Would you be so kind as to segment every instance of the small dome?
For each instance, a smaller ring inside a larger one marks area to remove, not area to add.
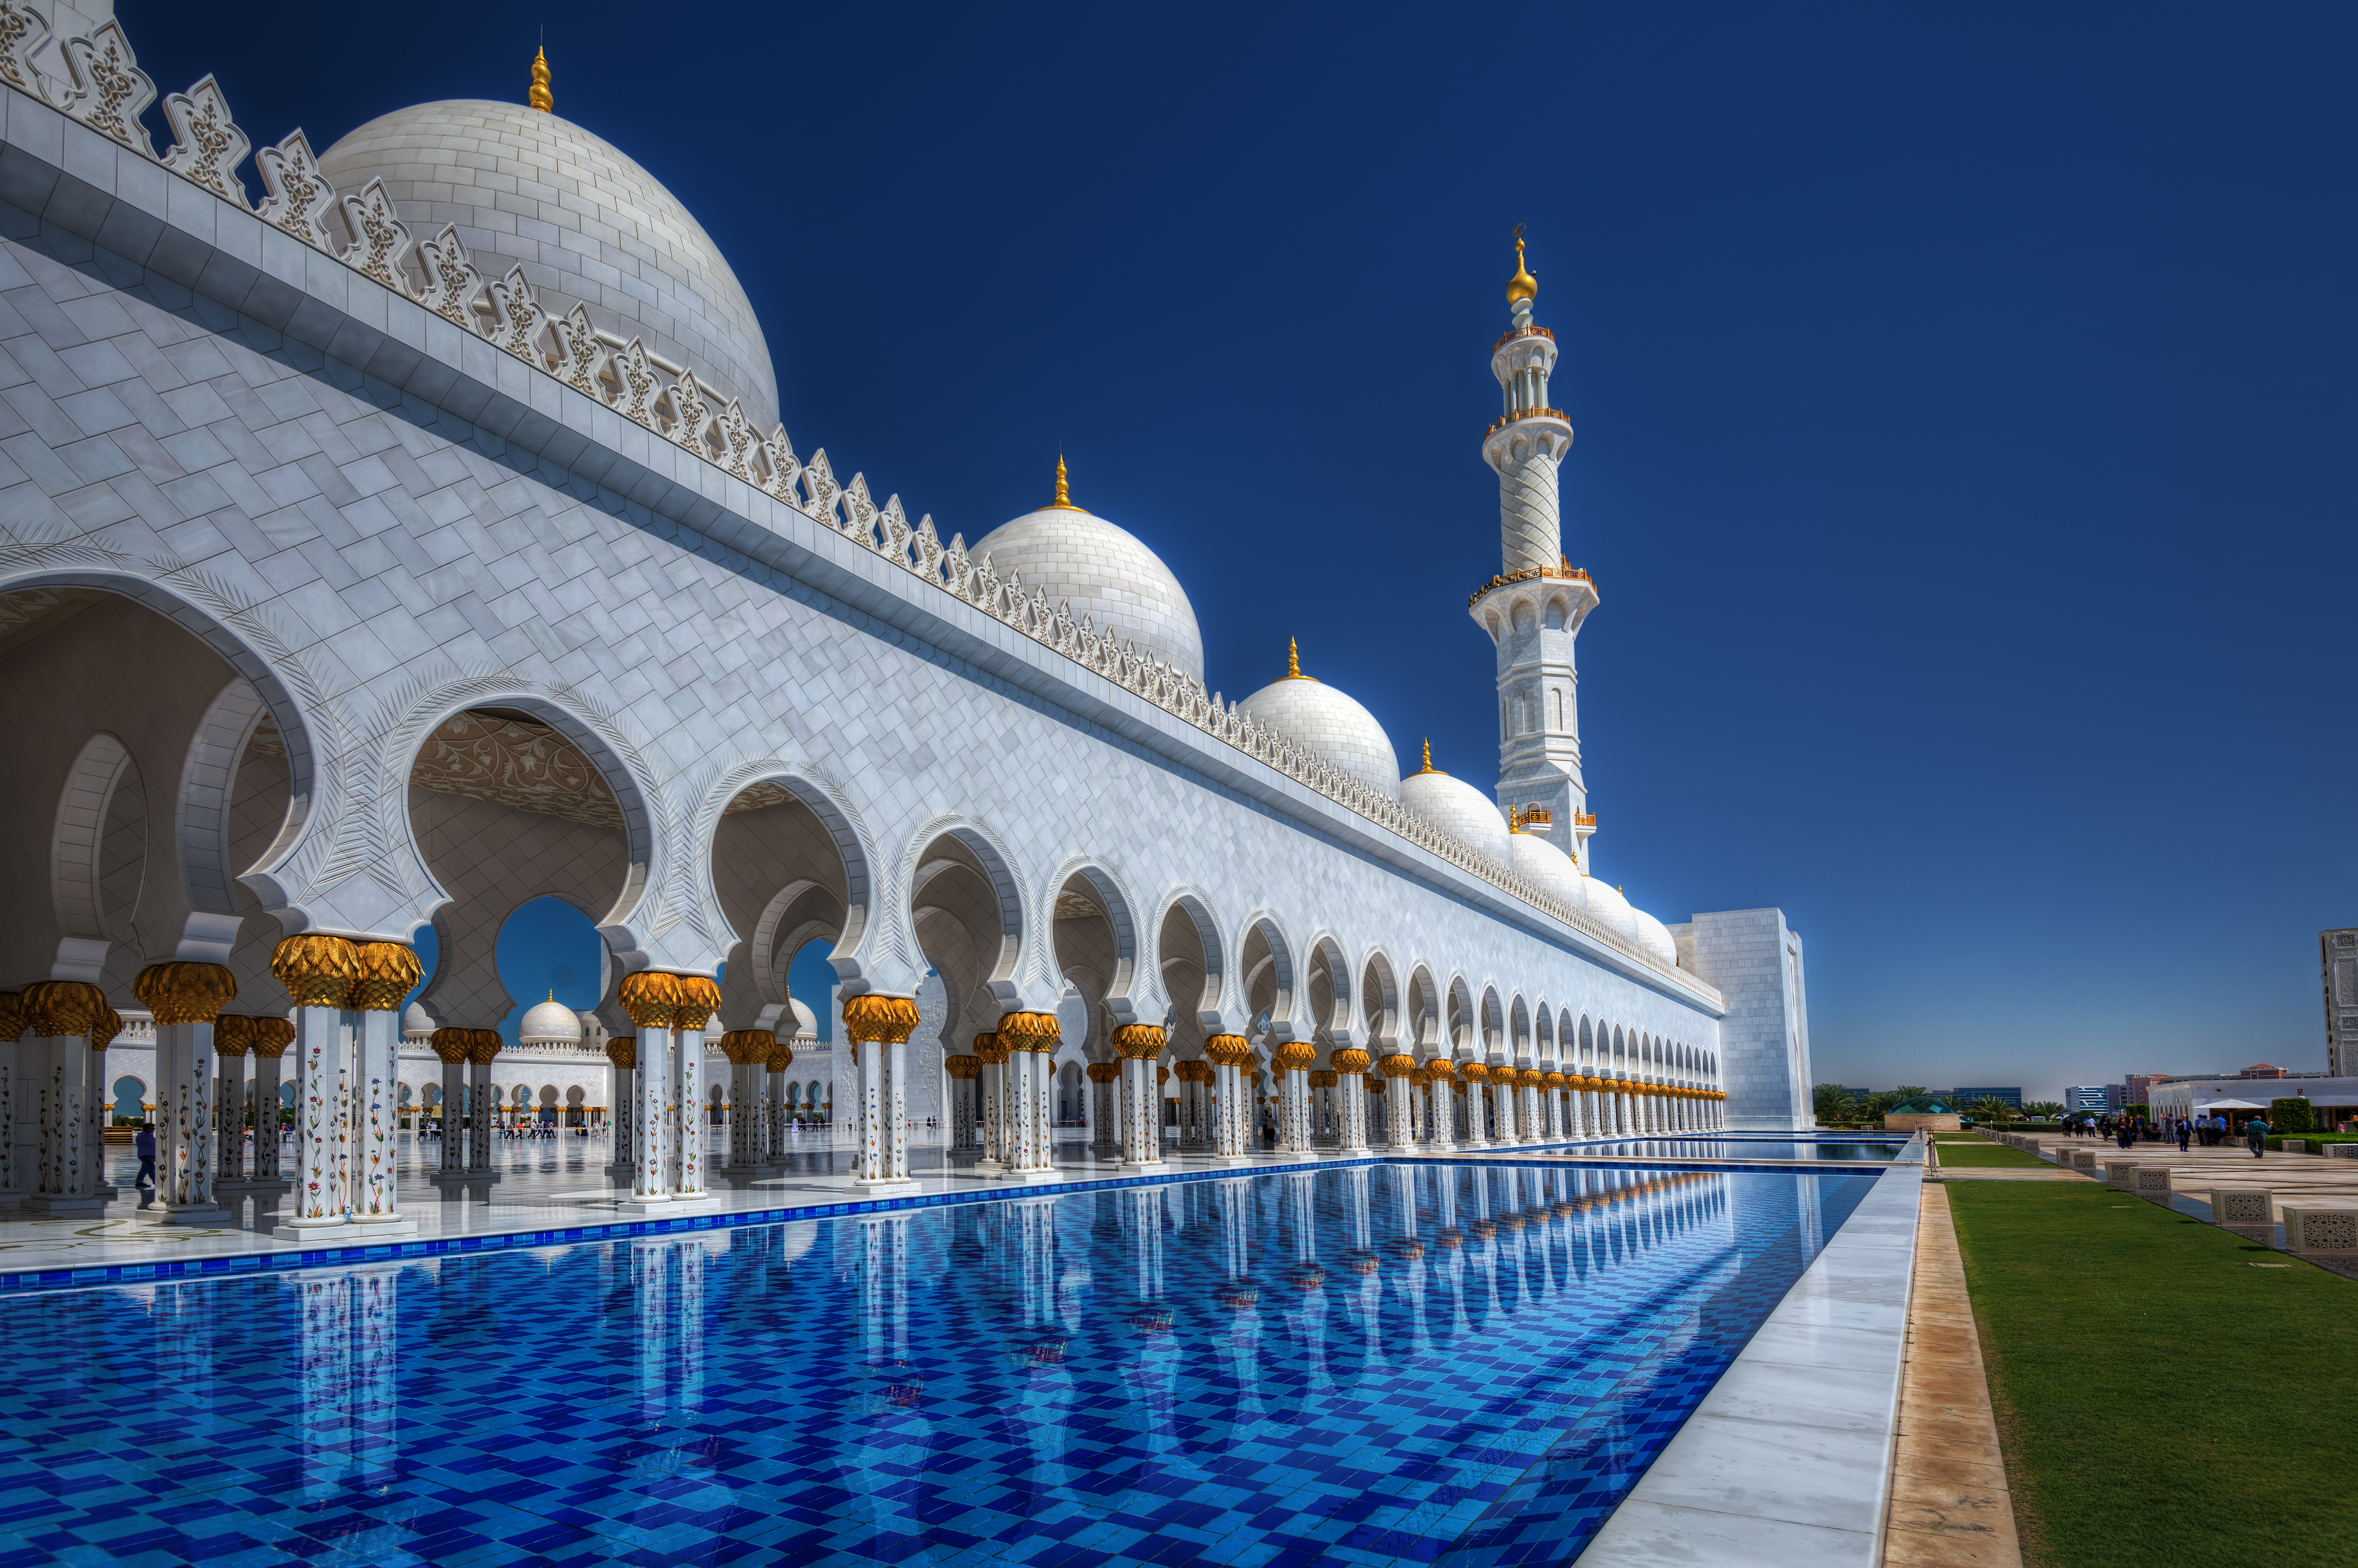
[[[1600,880],[1592,877],[1585,879],[1586,907],[1590,914],[1633,941],[1642,940],[1635,912],[1618,890]]]
[[[1299,674],[1286,676],[1257,691],[1238,705],[1258,725],[1273,730],[1323,757],[1365,784],[1389,797],[1399,799],[1400,773],[1397,755],[1383,728],[1365,708],[1337,689]]]
[[[1639,941],[1647,950],[1666,964],[1675,968],[1678,960],[1677,946],[1673,935],[1663,924],[1651,915],[1633,907],[1630,912],[1637,927]]]
[[[413,1000],[403,1010],[401,1026],[405,1039],[430,1035],[438,1026],[430,1013],[416,1000]]]
[[[1431,824],[1460,838],[1500,864],[1512,864],[1510,837],[1503,813],[1490,796],[1447,773],[1428,769],[1401,779],[1398,796],[1404,806]]]
[[[1025,590],[1044,589],[1050,609],[1065,603],[1076,624],[1087,615],[1098,635],[1133,644],[1142,656],[1164,662],[1200,684],[1204,678],[1203,640],[1189,599],[1174,576],[1142,542],[1113,523],[1069,503],[1054,504],[1012,519],[969,546],[969,557],[979,561],[987,555],[1001,580],[1020,573]]]
[[[1550,894],[1580,910],[1586,907],[1585,879],[1570,858],[1540,835],[1527,832],[1511,833],[1512,869]]]
[[[365,123],[320,153],[318,167],[340,195],[356,195],[380,177],[399,215],[417,241],[430,240],[451,224],[488,283],[522,265],[528,282],[555,316],[585,303],[596,326],[627,339],[637,335],[652,353],[684,363],[723,398],[738,397],[757,427],[766,431],[775,420],[778,399],[773,361],[749,298],[710,237],[664,185],[628,157],[580,125],[520,103],[460,99],[410,106]]]
[[[798,1045],[805,1042],[815,1042],[817,1038],[817,1019],[812,1010],[798,999],[790,999],[789,1003],[794,1019],[792,1037],[788,1044]]]
[[[1901,1101],[1887,1108],[1885,1115],[1957,1115],[1960,1108],[1942,1098],[1929,1096],[1918,1096]]]
[[[555,1000],[552,993],[549,1000],[528,1010],[518,1023],[518,1039],[522,1044],[579,1044],[584,1037],[580,1019],[575,1011]]]

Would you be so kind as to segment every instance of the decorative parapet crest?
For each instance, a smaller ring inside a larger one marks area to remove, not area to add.
[[[301,130],[250,154],[266,193],[259,208],[249,208],[235,170],[253,146],[211,75],[164,101],[176,145],[159,157],[137,117],[157,94],[117,21],[61,46],[71,79],[46,76],[33,61],[50,34],[46,17],[16,0],[0,0],[0,78],[512,354],[1149,702],[1643,967],[1695,986],[1700,981],[1357,781],[1324,757],[1264,727],[1187,675],[1141,653],[1012,575],[1001,579],[988,556],[975,560],[957,534],[944,546],[929,514],[912,527],[897,493],[878,507],[861,473],[839,484],[823,448],[803,463],[782,426],[760,437],[735,399],[719,404],[690,369],[663,364],[638,341],[601,334],[584,308],[553,318],[519,269],[487,284],[452,228],[417,243],[378,183],[340,201]],[[1544,574],[1587,581],[1586,572],[1565,566]],[[1534,410],[1517,417],[1564,417],[1554,410]],[[1494,579],[1483,591],[1530,575]]]

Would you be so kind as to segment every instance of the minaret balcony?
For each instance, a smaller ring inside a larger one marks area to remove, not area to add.
[[[1531,568],[1495,577],[1469,596],[1469,612],[1498,640],[1515,621],[1518,609],[1525,611],[1532,623],[1574,633],[1587,613],[1600,602],[1595,585],[1587,571],[1560,562],[1556,568]]]
[[[1503,476],[1540,459],[1552,465],[1560,464],[1568,454],[1574,437],[1568,415],[1554,408],[1530,408],[1503,416],[1487,428],[1482,445],[1483,459],[1495,470]]]

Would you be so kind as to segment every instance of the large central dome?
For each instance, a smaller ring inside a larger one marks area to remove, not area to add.
[[[598,136],[554,114],[515,103],[460,99],[416,105],[384,115],[352,131],[319,156],[319,168],[340,194],[356,194],[380,177],[402,220],[420,241],[452,224],[488,282],[518,266],[554,315],[585,303],[596,326],[625,339],[638,336],[651,352],[686,366],[724,396],[738,398],[758,427],[766,430],[777,421],[776,381],[771,356],[749,300],[720,253],[696,220],[651,174]]]
[[[1064,466],[1059,459],[1055,503],[1009,521],[969,546],[969,557],[979,561],[987,555],[1001,580],[1020,572],[1024,589],[1044,589],[1050,607],[1067,601],[1075,622],[1088,615],[1097,633],[1133,643],[1141,655],[1161,660],[1201,684],[1204,678],[1203,640],[1190,601],[1175,577],[1142,542],[1115,524],[1070,503]]]

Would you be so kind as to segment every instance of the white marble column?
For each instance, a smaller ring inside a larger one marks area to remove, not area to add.
[[[1415,1140],[1414,1118],[1412,1101],[1415,1090],[1410,1076],[1413,1072],[1412,1058],[1403,1052],[1385,1058],[1386,1089],[1388,1099],[1387,1146],[1394,1150],[1405,1150],[1412,1147]]]
[[[431,1046],[441,1065],[441,1140],[438,1173],[445,1177],[462,1173],[465,1168],[466,1136],[463,1117],[466,1098],[465,1080],[470,1044],[467,1031],[452,1027],[438,1028],[431,1038]]]
[[[1337,1093],[1340,1102],[1338,1140],[1341,1151],[1347,1154],[1365,1153],[1369,1150],[1369,1095],[1365,1065],[1355,1068],[1347,1065],[1351,1061],[1367,1059],[1367,1052],[1347,1051],[1336,1054],[1347,1064],[1338,1067]]]
[[[610,1065],[609,1121],[612,1139],[611,1155],[606,1169],[611,1180],[631,1179],[635,1186],[637,1172],[635,1151],[639,1127],[635,1070],[637,1040],[634,1034],[610,1039],[605,1047]]]
[[[1008,1046],[994,1034],[979,1034],[975,1039],[975,1054],[979,1065],[976,1079],[979,1147],[981,1152],[974,1168],[979,1173],[996,1174],[1011,1165],[1009,1120],[1006,1112],[1010,1052]]]
[[[842,1016],[846,1037],[851,1043],[859,1081],[859,1126],[853,1180],[861,1188],[897,1187],[910,1184],[906,1105],[907,1041],[921,1019],[913,999],[871,993],[843,999]]]
[[[492,1065],[503,1041],[494,1030],[469,1029],[469,1091],[466,1098],[467,1123],[467,1168],[471,1181],[496,1178],[493,1163],[493,1136],[500,1108],[493,1085]]]
[[[298,1229],[343,1227],[349,1168],[347,1100],[349,1087],[348,1032],[341,1005],[303,1005],[297,1008],[296,1180],[292,1219],[282,1222]]]
[[[1448,1149],[1455,1146],[1454,1092],[1456,1084],[1454,1076],[1441,1076],[1436,1074],[1429,1077],[1429,1096],[1427,1144],[1434,1149]],[[1451,1067],[1444,1059],[1436,1059],[1434,1065]]]
[[[1130,1024],[1115,1030],[1111,1041],[1120,1055],[1122,1150],[1124,1167],[1144,1169],[1163,1167],[1159,1056],[1168,1041],[1164,1030],[1159,1025]]]
[[[216,1063],[213,1044],[214,1020],[237,989],[227,968],[215,964],[172,960],[146,967],[134,980],[133,989],[156,1021],[158,1118],[157,1179],[155,1201],[140,1211],[142,1218],[167,1223],[212,1223],[222,1217],[211,1190],[220,1140],[214,1115]],[[289,938],[289,942],[327,944],[346,956],[353,946],[337,938]]]
[[[1243,1158],[1248,1146],[1246,1093],[1243,1062],[1249,1059],[1249,1047],[1242,1036],[1224,1034],[1208,1037],[1205,1045],[1205,1059],[1212,1065],[1211,1156],[1218,1161]]]
[[[353,1076],[355,1128],[353,1136],[352,1218],[355,1225],[384,1231],[410,1227],[398,1203],[397,1160],[399,1129],[398,1053],[401,1041],[398,1008],[410,985],[391,990],[390,981],[365,997],[354,1016],[357,1061]],[[397,946],[394,944],[367,944],[366,947]]]
[[[672,1050],[673,1099],[676,1107],[676,1123],[671,1133],[675,1156],[670,1168],[675,1181],[674,1196],[680,1200],[702,1199],[707,1194],[708,1108],[705,1089],[705,1024],[710,1016],[709,1011],[698,1011],[694,1003],[683,1003]],[[700,977],[683,977],[686,981]]]
[[[290,1019],[265,1016],[254,1018],[252,1049],[254,1064],[253,1105],[254,1114],[253,1182],[276,1185],[284,1181],[281,1153],[283,1135],[282,1065],[284,1051],[294,1042],[296,1029]]]
[[[1280,1049],[1286,1053],[1278,1084],[1280,1101],[1279,1129],[1281,1152],[1293,1155],[1305,1155],[1313,1152],[1312,1116],[1308,1081],[1308,1061],[1314,1060],[1314,1052],[1306,1042],[1293,1042]]]
[[[220,1071],[215,1101],[215,1120],[218,1128],[216,1184],[246,1184],[244,1109],[246,1102],[245,1065],[252,1041],[251,1021],[238,1015],[222,1014],[214,1020],[214,1045]]]

